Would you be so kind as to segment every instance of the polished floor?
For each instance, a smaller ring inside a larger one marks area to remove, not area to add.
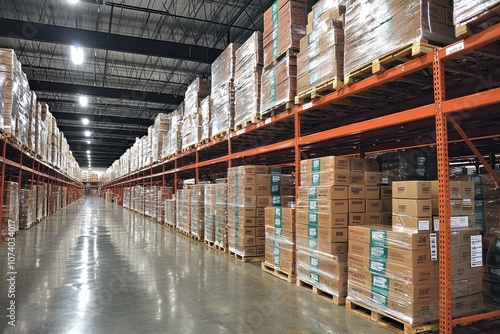
[[[202,244],[101,199],[85,198],[58,212],[28,231],[21,231],[16,241],[16,283],[15,287],[16,327],[8,326],[7,309],[9,305],[7,274],[8,243],[0,242],[0,269],[4,278],[0,282],[0,329],[4,333],[282,333],[290,334],[323,333],[383,334],[391,332],[340,307],[335,306],[303,289],[275,278],[263,272],[257,264],[243,263],[207,248]],[[460,329],[459,333],[499,333],[500,323],[491,322],[484,325]]]

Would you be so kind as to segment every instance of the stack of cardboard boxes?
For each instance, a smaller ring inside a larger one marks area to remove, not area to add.
[[[215,224],[216,206],[217,188],[216,184],[206,184],[204,190],[205,191],[204,198],[204,240],[210,243],[214,243],[215,241],[216,229]]]
[[[350,157],[325,157],[320,159],[303,160],[300,165],[301,175],[301,185],[299,189],[297,208],[297,276],[299,280],[315,286],[323,291],[339,298],[337,302],[342,303],[347,291],[347,245],[348,207],[348,186],[350,182]]]
[[[210,123],[212,115],[211,114],[211,100],[210,96],[205,97],[200,103],[200,118],[199,141],[201,142],[207,140],[211,138],[211,134]]]
[[[186,149],[198,143],[200,139],[201,119],[201,111],[200,107],[202,100],[210,94],[210,83],[206,80],[197,77],[187,88],[184,101],[184,112],[181,129],[182,143],[182,149]]]
[[[165,210],[164,204],[165,200],[171,199],[173,194],[173,188],[171,187],[158,187],[157,200],[157,216],[156,218],[159,222],[163,222],[165,219]]]
[[[2,211],[2,237],[8,236],[9,231],[9,227],[15,232],[19,231],[19,202],[18,183],[14,182],[5,181],[4,184],[3,202]]]
[[[340,0],[320,0],[314,6],[308,16],[308,23],[306,27],[306,31],[307,35],[300,40],[300,51],[297,57],[297,67],[298,71],[297,90],[299,96],[312,88],[320,86],[336,79],[338,80],[336,86],[339,87],[344,78],[343,72],[344,52],[344,41],[343,20],[345,11],[345,7],[340,5]]]
[[[204,237],[205,225],[205,220],[204,222],[205,214],[204,208],[205,202],[204,198],[205,192],[205,185],[201,184],[191,186],[192,191],[191,196],[191,225],[190,232],[192,236],[198,237],[198,241],[203,241]]]
[[[248,165],[228,169],[228,241],[229,251],[241,257],[260,257],[265,255],[265,207],[272,205],[271,186],[271,176],[268,172],[268,166],[256,166]]]
[[[169,157],[181,151],[181,147],[182,141],[181,132],[181,128],[184,111],[184,103],[181,103],[177,109],[168,115],[169,121],[171,126],[169,131],[163,135],[163,143],[162,154],[163,158]]]
[[[123,207],[129,209],[131,208],[131,188],[129,187],[125,187],[123,190]]]
[[[234,125],[234,110],[235,106],[234,95],[235,59],[235,53],[239,46],[239,44],[231,43],[212,64],[211,72],[212,76],[211,105],[211,128],[210,132],[212,137],[231,130]]]
[[[392,188],[393,198],[393,229],[396,231],[403,231],[415,233],[424,232],[430,232],[433,230],[432,221],[433,206],[431,188],[431,181],[400,181],[398,182],[393,182]]]
[[[33,193],[30,189],[21,189],[20,193],[19,210],[19,229],[28,229],[33,225],[34,221],[33,208],[34,208]]]
[[[253,121],[260,116],[260,102],[261,80],[263,62],[262,33],[256,31],[236,52],[235,96],[235,108],[234,123],[236,126],[241,125],[248,121]]]
[[[484,301],[490,308],[497,309],[500,307],[500,231],[495,232],[488,232],[484,238],[484,248],[485,260],[483,276],[483,287]]]
[[[225,250],[229,249],[228,248],[228,187],[227,180],[223,179],[218,179],[216,185],[216,195],[215,218],[215,227],[216,231],[215,236],[215,245]]]
[[[172,199],[167,199],[164,201],[164,205],[165,215],[164,214],[165,219],[164,220],[165,224],[170,225],[168,226],[175,227],[176,225],[176,201],[173,197]]]
[[[168,115],[163,113],[159,113],[156,117],[154,123],[152,134],[151,142],[152,146],[152,151],[153,163],[162,159],[163,147],[163,138],[165,134],[169,131],[171,127],[170,123],[171,119]],[[128,173],[128,170],[122,174],[124,175]]]
[[[278,0],[264,13],[264,31],[263,38],[264,60],[264,72],[262,77],[261,100],[261,114],[265,114],[274,108],[293,100],[297,92],[297,58],[295,52],[299,49],[300,41],[306,32],[305,28],[307,21],[307,13],[311,10],[311,5],[300,1],[288,1]]]
[[[185,185],[183,190],[178,190],[178,194],[177,221],[177,226],[182,233],[183,231],[186,235],[191,233],[191,205],[192,201],[191,200],[193,191],[190,185]]]

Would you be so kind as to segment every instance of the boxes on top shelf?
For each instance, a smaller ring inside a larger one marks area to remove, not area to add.
[[[492,9],[500,4],[500,0],[453,0],[453,11],[449,10],[447,13],[449,17],[452,11],[453,13],[453,24],[457,25],[461,25],[465,24],[469,21],[473,20],[482,14],[485,14],[488,10]],[[486,23],[486,27],[497,22],[494,18],[490,24]]]

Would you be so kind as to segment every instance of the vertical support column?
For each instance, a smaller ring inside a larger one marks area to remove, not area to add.
[[[33,190],[34,181],[35,175],[35,161],[33,157],[32,161],[31,174],[31,181],[30,190],[34,191]]]
[[[5,173],[6,165],[5,161],[6,157],[6,151],[7,143],[5,139],[3,139],[3,143],[2,156],[3,160],[2,161],[2,171],[0,183],[0,232],[2,228],[2,215],[4,187],[5,180],[6,176]]]
[[[162,167],[162,187],[165,187],[165,165],[163,162]]]
[[[19,153],[20,156],[19,161],[19,165],[18,182],[18,196],[20,196],[21,190],[22,174],[22,170],[23,156],[22,149]]]
[[[231,168],[232,166],[232,140],[230,136],[230,134],[228,134],[228,168]]]
[[[445,91],[445,82],[444,65],[438,56],[438,52],[434,51],[433,73],[434,75],[434,95],[436,111],[436,135],[439,193],[439,219],[440,223],[439,228],[439,274],[440,320],[440,334],[452,334],[453,330],[452,324],[451,281],[451,238],[450,215],[450,207],[449,194],[450,196],[449,173],[448,136],[447,121],[447,117],[442,111],[442,102],[446,100]]]
[[[174,193],[177,193],[178,185],[178,174],[177,170],[178,166],[178,161],[176,158],[174,161]]]
[[[299,145],[299,140],[301,135],[301,131],[300,116],[299,114],[295,109],[294,114],[294,119],[295,139],[294,143],[295,163],[295,183],[296,203],[298,199],[298,187],[300,184],[300,169],[301,153],[301,149]],[[297,247],[295,242],[293,247],[294,261],[294,270],[297,274]],[[295,236],[297,231],[296,230],[296,224],[293,227],[293,235]]]
[[[495,169],[496,161],[496,155],[494,151],[491,151],[489,154],[489,159],[490,165],[492,169]]]
[[[195,184],[199,184],[199,169],[198,165],[199,161],[199,152],[197,149],[195,152]]]

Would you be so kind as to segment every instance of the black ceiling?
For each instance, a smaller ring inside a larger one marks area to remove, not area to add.
[[[31,89],[36,92],[39,100],[48,104],[66,138],[77,161],[83,169],[87,166],[86,150],[92,151],[92,167],[108,167],[132,145],[136,138],[147,134],[147,127],[153,124],[154,117],[160,112],[170,113],[182,102],[186,86],[197,77],[210,75],[210,64],[230,42],[242,42],[255,30],[263,30],[263,12],[275,1],[271,0],[181,0],[177,1],[135,0],[119,3],[97,0],[80,0],[76,5],[64,0],[31,1],[27,0],[0,0],[0,47],[14,49],[28,77]],[[74,44],[84,48],[85,60],[80,66],[70,62],[70,48]],[[78,99],[81,94],[89,97],[89,106],[85,108],[79,106]],[[84,136],[85,128],[93,133],[90,139]],[[84,127],[81,121],[85,116],[91,123]]]

